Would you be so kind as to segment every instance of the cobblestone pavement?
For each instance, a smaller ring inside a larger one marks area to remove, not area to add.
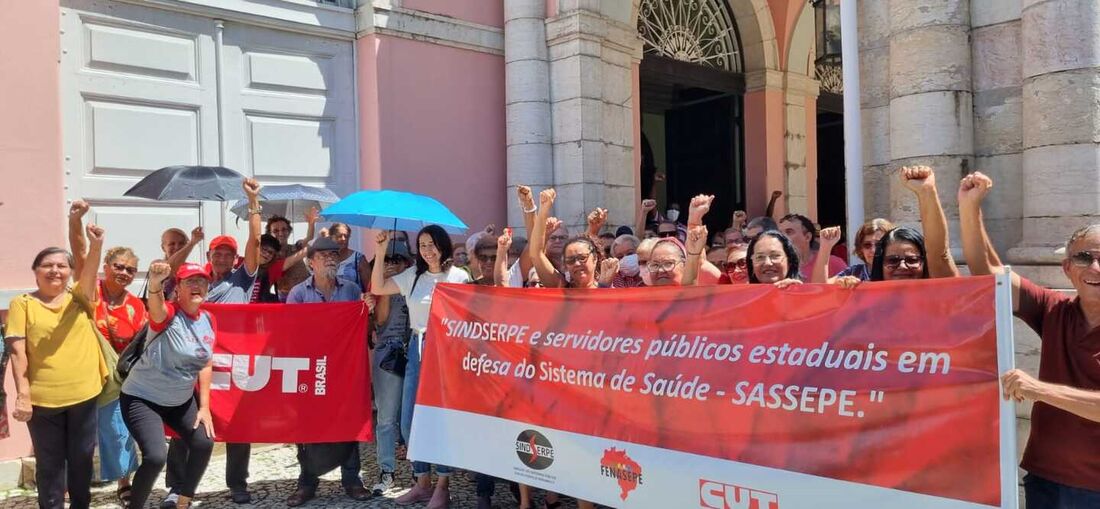
[[[250,488],[253,498],[253,504],[237,505],[228,500],[228,491],[224,483],[225,455],[214,456],[199,487],[194,507],[214,509],[222,508],[243,509],[277,507],[286,507],[285,500],[295,490],[298,470],[294,445],[283,445],[264,448],[254,447],[250,465]],[[412,487],[411,462],[398,461],[397,487],[381,496],[362,502],[353,501],[345,496],[339,482],[339,469],[324,476],[316,497],[303,508],[345,508],[368,509],[397,507],[393,500]],[[476,508],[476,497],[473,476],[458,472],[453,477],[451,487],[452,509]],[[0,509],[37,508],[34,490],[13,490],[0,493]],[[362,444],[363,468],[362,474],[368,490],[377,481],[379,474],[375,460],[373,444]],[[93,507],[105,509],[119,508],[114,496],[114,483],[93,489]],[[493,503],[494,509],[514,509],[518,506],[505,482],[497,482]],[[165,494],[163,472],[146,507],[156,507]],[[571,499],[562,504],[562,508],[577,508]],[[407,507],[415,509],[424,508],[424,503]]]

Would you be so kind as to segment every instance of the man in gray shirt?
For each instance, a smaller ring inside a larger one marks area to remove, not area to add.
[[[242,185],[249,202],[249,236],[245,245],[243,262],[237,265],[238,253],[237,241],[233,237],[225,235],[214,238],[210,243],[207,255],[213,277],[206,301],[210,303],[239,304],[249,304],[259,267],[259,238],[261,234],[261,208],[259,204],[260,184],[254,179],[246,179]],[[230,490],[230,496],[233,502],[243,504],[252,502],[247,483],[251,444],[226,443],[226,483]],[[181,440],[173,439],[170,444],[167,459],[166,484],[169,490],[169,494],[160,507],[175,509],[179,483],[183,480],[187,457],[187,449]]]
[[[286,304],[298,304],[359,301],[362,297],[362,289],[354,282],[336,276],[340,246],[328,237],[321,237],[308,248],[309,263],[313,276],[292,288],[287,297]],[[365,500],[371,497],[371,492],[364,487],[360,474],[361,464],[358,442],[349,442],[342,444],[298,444],[298,457],[300,472],[297,490],[285,501],[289,507],[301,506],[315,497],[320,475],[327,472],[313,470],[313,464],[331,464],[322,457],[337,450],[344,458],[340,463],[341,481],[347,495],[354,500]]]

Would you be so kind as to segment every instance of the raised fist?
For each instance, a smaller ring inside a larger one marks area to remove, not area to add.
[[[89,209],[89,205],[86,201],[82,200],[76,200],[71,203],[69,213],[69,218],[81,218],[87,213]]]
[[[250,198],[257,198],[260,192],[261,186],[257,180],[252,178],[248,178],[243,181],[242,187],[246,194]]]
[[[556,198],[556,191],[552,188],[547,188],[540,192],[539,199],[540,197],[540,207],[544,208],[548,208],[552,206]]]
[[[822,229],[820,233],[820,239],[823,251],[828,252],[839,243],[841,235],[841,228],[837,226]]]
[[[104,228],[95,224],[90,223],[86,227],[86,231],[87,235],[92,242],[103,242],[105,232]]]
[[[167,262],[161,261],[155,261],[150,267],[148,273],[148,278],[151,283],[161,284],[171,275],[171,267]]]

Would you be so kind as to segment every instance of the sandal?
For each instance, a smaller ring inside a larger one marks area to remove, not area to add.
[[[129,509],[131,500],[131,486],[125,486],[117,489],[116,493],[116,497],[122,509]]]

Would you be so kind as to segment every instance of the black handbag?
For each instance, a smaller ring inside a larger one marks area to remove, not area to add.
[[[135,335],[131,342],[127,345],[119,355],[116,371],[120,380],[125,380],[133,367],[139,361],[145,350],[146,343],[150,330],[147,322]]]
[[[383,344],[381,351],[376,354],[379,358],[379,367],[384,370],[399,376],[404,376],[408,359],[406,351],[407,345],[390,341]]]

